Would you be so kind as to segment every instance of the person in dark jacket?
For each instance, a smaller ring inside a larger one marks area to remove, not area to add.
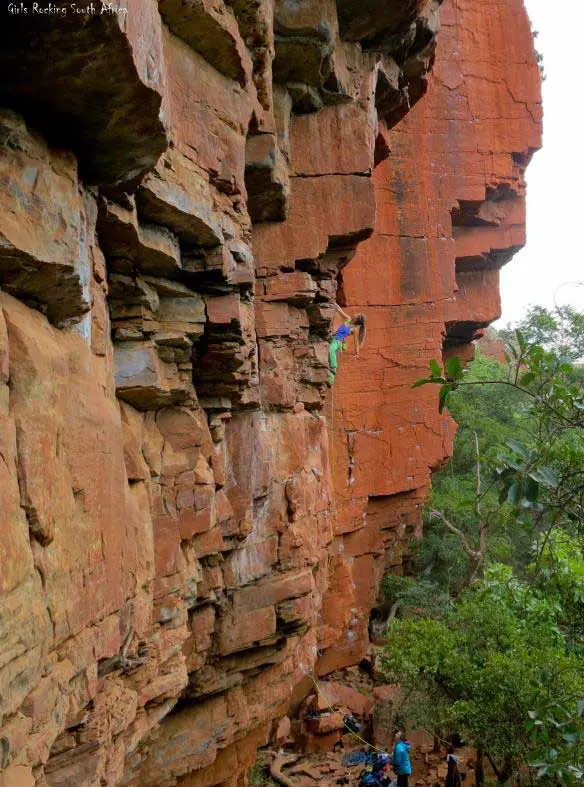
[[[395,735],[394,742],[394,747],[391,760],[392,765],[397,775],[397,781],[398,787],[408,787],[408,779],[412,772],[410,757],[411,744],[405,739],[402,731],[398,730]]]
[[[459,758],[454,753],[454,747],[450,744],[448,747],[446,761],[447,759],[447,774],[445,783],[445,787],[461,787],[462,781],[458,766],[459,762]]]

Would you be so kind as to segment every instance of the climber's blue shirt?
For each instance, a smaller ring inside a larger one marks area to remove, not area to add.
[[[351,333],[351,328],[346,324],[342,324],[337,330],[333,336],[340,341],[345,341],[349,337]]]

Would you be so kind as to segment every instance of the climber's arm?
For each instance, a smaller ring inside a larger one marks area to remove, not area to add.
[[[349,320],[352,318],[342,310],[338,303],[335,303],[336,310],[342,315],[344,319]]]

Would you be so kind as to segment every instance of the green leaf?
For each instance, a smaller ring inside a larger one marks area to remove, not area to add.
[[[433,382],[433,378],[423,378],[425,379],[420,379],[413,383],[411,387],[411,388],[415,388],[420,387]]]
[[[505,460],[507,464],[509,467],[514,469],[515,470],[521,470],[524,466],[519,460],[512,456],[510,456]]]
[[[521,495],[521,488],[519,483],[515,482],[509,488],[507,494],[507,501],[513,505],[517,505]]]
[[[442,385],[448,382],[444,377],[436,377],[432,376],[432,377],[425,378],[418,380],[413,383],[411,387],[414,388],[420,387],[427,384],[438,384]]]
[[[534,481],[540,484],[542,484],[550,488],[557,488],[558,484],[558,480],[555,474],[551,468],[545,466],[534,470],[529,473],[529,477]]]
[[[526,386],[530,384],[536,377],[536,376],[535,372],[530,371],[523,375],[522,376],[519,380],[519,385],[522,386]]]
[[[440,364],[434,359],[430,359],[429,366],[432,373],[432,377],[442,377],[442,370]]]
[[[529,476],[525,485],[525,489],[524,494],[526,499],[529,503],[533,503],[537,502],[538,497],[539,493],[539,485],[536,480]]]
[[[505,441],[507,446],[512,450],[521,456],[525,459],[528,459],[529,453],[527,447],[522,443],[514,439],[509,439]]]
[[[462,364],[460,358],[456,356],[457,357],[452,357],[447,360],[446,365],[447,376],[455,380],[460,380],[463,375],[463,369]]]
[[[526,341],[522,333],[518,328],[515,332],[515,335],[517,339],[518,344],[522,353],[524,353],[527,345]]]
[[[439,398],[439,413],[441,414],[446,406],[448,394],[452,391],[452,386],[449,384],[441,386],[443,387],[440,389]]]
[[[580,736],[576,733],[564,733],[562,737],[565,742],[570,743],[574,743],[578,741],[579,737]]]

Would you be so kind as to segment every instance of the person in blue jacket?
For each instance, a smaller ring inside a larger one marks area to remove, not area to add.
[[[398,787],[408,787],[408,778],[412,772],[410,757],[411,744],[405,739],[402,731],[398,730],[395,735],[394,742],[394,747],[391,759],[391,763],[397,775],[397,781]]]

